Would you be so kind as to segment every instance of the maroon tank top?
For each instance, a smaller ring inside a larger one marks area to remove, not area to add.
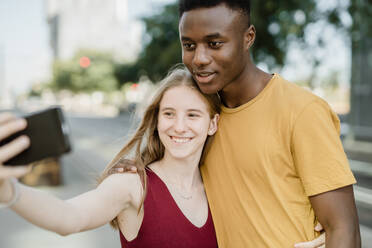
[[[122,248],[209,248],[214,248],[218,247],[212,217],[208,207],[208,217],[206,222],[203,226],[199,228],[192,224],[184,215],[174,200],[164,182],[151,170],[147,170],[148,186],[148,191],[144,203],[144,215],[142,224],[137,237],[131,241],[127,241],[120,231],[120,239]]]

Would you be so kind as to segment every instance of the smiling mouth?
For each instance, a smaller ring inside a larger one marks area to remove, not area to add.
[[[211,72],[196,72],[195,74],[194,72],[195,79],[200,83],[208,83],[213,79],[216,74],[217,73]]]
[[[181,144],[186,143],[192,140],[192,138],[186,137],[180,137],[170,136],[171,140],[175,142],[176,143]]]

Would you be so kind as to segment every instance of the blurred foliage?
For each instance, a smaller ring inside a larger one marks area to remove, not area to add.
[[[350,4],[348,8],[348,12],[349,12],[353,19],[353,23],[350,29],[353,42],[357,42],[364,38],[371,39],[372,39],[372,1],[370,0],[350,0]]]
[[[315,1],[301,1],[297,0],[277,1],[273,0],[264,2],[255,0],[257,1],[252,1],[251,23],[256,27],[257,35],[254,46],[252,50],[252,56],[257,63],[262,62],[266,64],[270,68],[284,66],[287,48],[291,41],[296,41],[303,44],[305,41],[305,29],[307,25],[315,21],[318,15]]]
[[[32,85],[31,89],[28,94],[31,97],[40,97],[42,95],[43,91],[47,90],[49,87],[49,85],[43,82],[44,83],[36,83]]]
[[[295,42],[303,49],[312,49],[316,46],[322,47],[325,43],[322,35],[316,35],[315,40],[315,45],[308,44],[307,37],[313,35],[305,30],[309,27],[320,20],[333,26],[351,40],[353,45],[365,35],[371,36],[372,22],[365,22],[362,17],[372,16],[370,0],[342,0],[334,1],[330,8],[321,9],[317,7],[319,0],[310,0],[306,1],[294,0],[279,1],[271,0],[264,1],[252,0],[252,7],[251,22],[256,26],[257,36],[252,52],[253,59],[257,63],[265,63],[269,69],[280,68],[285,64],[287,52],[291,43]],[[54,65],[54,78],[52,83],[53,89],[69,89],[76,92],[81,91],[92,91],[96,90],[109,91],[117,88],[117,84],[122,85],[128,82],[136,82],[143,75],[147,75],[149,79],[155,82],[164,77],[168,71],[174,64],[182,62],[181,57],[181,49],[178,32],[178,2],[171,4],[165,5],[157,14],[143,18],[145,25],[145,45],[136,62],[132,64],[115,64],[110,55],[89,51],[80,51],[71,61],[56,61]],[[311,62],[314,69],[320,64],[321,59],[314,54],[309,54],[306,63]],[[78,61],[83,56],[90,57],[92,64],[87,68],[81,68]],[[350,15],[354,20],[351,25],[343,22],[344,15]],[[309,79],[310,88],[312,79]]]
[[[178,32],[178,4],[170,4],[165,6],[159,13],[152,16],[143,18],[146,28],[145,32],[148,39],[149,40],[142,51],[137,62],[131,65],[122,65],[117,67],[116,74],[118,77],[119,82],[134,81],[138,80],[139,76],[143,75],[147,75],[151,80],[156,82],[165,76],[172,65],[182,62],[181,55],[181,49]]]
[[[277,67],[281,67],[285,64],[286,53],[291,42],[294,41],[304,49],[314,49],[314,45],[310,45],[308,41],[309,37],[316,40],[315,46],[321,47],[325,45],[326,41],[323,35],[315,36],[306,30],[317,22],[323,25],[331,25],[340,33],[344,36],[347,44],[359,46],[359,41],[367,39],[372,39],[372,0],[339,0],[335,1],[319,0],[300,1],[298,0],[274,1],[273,0],[265,1],[252,0],[252,22],[255,26],[257,31],[257,36],[253,52],[253,56],[256,62],[265,62],[269,68]],[[310,55],[313,68],[316,68],[322,60],[314,54]],[[334,77],[336,72],[330,72],[330,77]]]
[[[120,87],[128,82],[136,82],[142,74],[145,74],[145,72],[140,70],[138,63],[134,63],[136,64],[116,64],[114,68],[114,74],[118,81],[119,85]]]
[[[178,4],[173,4],[171,5],[166,5],[161,13],[143,19],[146,26],[146,33],[151,40],[143,50],[140,56],[138,64],[147,72],[149,77],[153,80],[158,80],[164,77],[167,72],[172,65],[182,62],[181,55],[181,48],[179,40],[178,25]]]
[[[59,60],[55,61],[53,65],[53,78],[49,85],[50,89],[57,90],[67,89],[76,92],[111,91],[117,89],[117,80],[115,76],[115,65],[111,54],[88,50],[81,50],[70,60],[65,61]],[[83,57],[88,57],[90,61],[90,65],[85,68],[80,65],[80,59]]]
[[[276,67],[281,68],[285,62],[287,50],[290,43],[294,41],[301,45],[304,49],[307,48],[305,29],[310,25],[320,20],[324,20],[347,34],[349,30],[341,20],[342,15],[348,12],[353,15],[355,11],[339,1],[334,8],[323,10],[319,10],[316,0],[303,1],[297,0],[276,1],[274,0],[263,1],[253,0],[251,19],[257,30],[257,36],[255,44],[252,50],[252,55],[256,63],[264,62],[271,69]],[[154,15],[143,19],[146,26],[146,31],[149,41],[145,46],[137,62],[131,65],[122,65],[117,68],[116,73],[120,82],[133,81],[142,74],[147,74],[151,80],[157,80],[165,75],[170,67],[175,64],[181,62],[181,50],[178,33],[178,2],[166,5],[160,12]],[[313,68],[320,64],[319,58],[312,58]],[[320,46],[324,45],[324,41],[320,35],[316,43]],[[353,1],[362,1],[360,0],[350,0]]]

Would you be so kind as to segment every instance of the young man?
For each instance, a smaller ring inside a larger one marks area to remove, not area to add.
[[[230,0],[222,1],[180,0],[179,6],[180,14],[179,30],[183,51],[183,61],[203,92],[212,94],[218,92],[224,105],[219,124],[219,129],[204,164],[201,168],[204,181],[217,232],[219,247],[292,247],[294,243],[304,240],[312,240],[318,235],[314,230],[314,224],[318,219],[326,231],[326,248],[360,247],[359,227],[352,186],[356,182],[350,170],[339,137],[339,120],[326,102],[312,94],[284,80],[281,76],[268,74],[257,68],[251,59],[250,51],[255,39],[255,28],[250,23],[250,0]]]

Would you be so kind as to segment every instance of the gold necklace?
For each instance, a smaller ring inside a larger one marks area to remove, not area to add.
[[[186,194],[179,189],[181,188],[179,184],[175,183],[170,180],[169,180],[167,176],[161,172],[159,177],[167,186],[167,183],[173,185],[177,194],[177,195],[186,200],[189,200],[193,198],[193,193]],[[158,169],[158,175],[160,171]],[[166,179],[168,180],[163,180]]]

